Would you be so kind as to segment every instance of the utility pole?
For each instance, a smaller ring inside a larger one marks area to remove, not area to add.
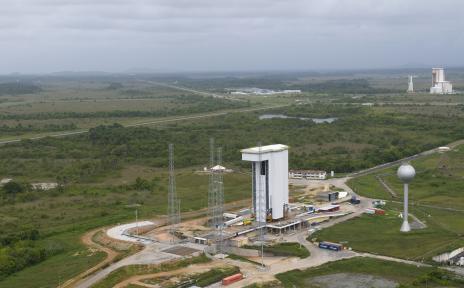
[[[137,237],[139,235],[138,224],[138,208],[136,207],[135,211],[136,227],[136,233]]]

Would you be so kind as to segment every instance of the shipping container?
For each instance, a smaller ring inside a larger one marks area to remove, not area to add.
[[[385,210],[379,209],[373,209],[375,210],[375,214],[378,215],[385,215]]]
[[[326,242],[324,241],[319,243],[319,248],[324,249],[326,249],[334,251],[341,251],[343,249],[343,245],[336,243]]]
[[[331,202],[337,200],[339,197],[339,193],[337,192],[330,192],[328,195],[328,201]]]
[[[359,204],[362,202],[354,196],[353,196],[350,201],[351,204]]]
[[[241,280],[242,278],[243,280],[243,275],[240,273],[239,273],[223,278],[222,283],[222,285],[228,285]]]

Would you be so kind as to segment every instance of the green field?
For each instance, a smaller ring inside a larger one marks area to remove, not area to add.
[[[47,247],[59,247],[59,253],[36,265],[18,272],[0,282],[0,287],[36,287],[37,281],[30,281],[40,276],[41,287],[55,287],[59,281],[64,281],[93,266],[104,257],[100,253],[92,254],[79,241],[80,236],[90,229],[122,222],[134,220],[134,208],[130,205],[141,204],[138,208],[140,218],[147,219],[166,213],[167,199],[167,173],[163,171],[154,171],[148,168],[134,166],[132,170],[122,172],[122,177],[110,177],[102,182],[117,184],[113,186],[109,184],[101,186],[77,186],[67,188],[63,194],[45,193],[38,200],[11,204],[3,203],[0,225],[2,231],[6,231],[6,236],[19,228],[27,230],[31,227],[40,230],[41,238],[36,245],[43,245]],[[177,190],[182,203],[181,207],[183,212],[197,211],[207,206],[208,177],[204,175],[198,175],[189,170],[178,171],[177,179]],[[245,174],[234,173],[225,175],[224,180],[225,200],[229,202],[249,198],[250,177]],[[135,184],[136,177],[142,173],[151,174],[153,186],[138,190],[131,185]]]
[[[375,276],[390,280],[400,284],[400,288],[415,287],[460,287],[464,284],[463,280],[459,280],[453,275],[435,268],[418,267],[411,265],[368,258],[361,258],[356,258],[331,262],[318,267],[304,270],[294,270],[276,275],[276,278],[281,281],[283,287],[321,287],[312,284],[312,278],[319,276],[329,275],[339,273],[345,273],[357,275],[362,275]]]
[[[386,216],[375,216],[365,215],[317,232],[315,236],[323,240],[342,242],[356,250],[403,258],[428,261],[437,254],[457,248],[464,245],[464,224],[461,220],[464,216],[464,187],[462,179],[464,175],[464,149],[461,145],[452,151],[442,154],[438,153],[411,162],[416,169],[417,174],[410,186],[410,212],[426,224],[427,228],[420,230],[415,230],[406,234],[398,232],[402,221],[398,216],[402,209],[402,184],[396,177],[396,167],[387,169],[368,175],[352,179],[349,184],[356,192],[364,196],[372,198],[387,199],[391,201],[387,206],[388,212]],[[396,198],[391,196],[380,183],[376,176],[382,178],[397,194]]]
[[[159,265],[135,265],[125,266],[114,271],[110,273],[107,277],[93,285],[92,284],[92,288],[109,288],[113,287],[118,283],[132,276],[137,275],[149,274],[161,272],[166,271],[170,271],[185,267],[191,265],[191,264],[204,263],[211,261],[211,260],[203,254],[202,255],[174,262],[167,263]]]
[[[0,77],[0,140],[91,128],[90,133],[62,138],[48,138],[2,146],[0,150],[0,179],[13,177],[16,187],[0,188],[0,267],[0,287],[33,287],[38,282],[44,287],[52,287],[98,262],[104,255],[87,255],[79,240],[80,235],[93,228],[129,221],[134,218],[134,204],[142,204],[138,209],[141,219],[165,214],[167,186],[167,145],[174,142],[178,189],[183,212],[196,211],[206,207],[207,177],[193,173],[207,165],[209,157],[209,138],[214,137],[218,146],[222,146],[224,166],[236,169],[236,173],[225,175],[225,198],[227,202],[250,198],[249,164],[240,160],[240,149],[258,144],[284,143],[290,146],[290,168],[334,170],[339,175],[383,163],[464,138],[464,112],[461,106],[401,106],[393,103],[419,102],[423,104],[442,101],[456,104],[462,102],[462,95],[439,96],[420,93],[411,95],[389,88],[392,80],[380,75],[366,79],[366,75],[308,75],[291,73],[287,75],[253,75],[208,77],[170,76],[146,76],[136,79],[130,76],[34,76],[17,83],[14,77]],[[152,80],[231,97],[230,89],[241,87],[255,87],[273,89],[301,89],[303,93],[295,95],[249,95],[222,99],[159,85]],[[414,183],[411,187],[413,200],[433,204],[457,198],[452,207],[463,207],[457,196],[461,174],[456,173],[448,178],[454,181],[453,192],[432,181],[430,185],[439,185],[440,197],[424,185],[424,192],[415,192]],[[262,111],[224,114],[220,116],[166,123],[150,127],[125,128],[113,123],[128,124],[191,115],[207,114],[216,111],[235,111],[278,104],[288,106]],[[447,233],[461,233],[461,225],[456,217],[444,210],[418,206],[417,216],[433,222]],[[369,177],[353,180],[351,185],[379,198],[384,194]],[[59,188],[48,191],[36,191],[29,186],[35,182],[58,182]],[[263,114],[280,114],[308,119],[258,119]],[[338,117],[332,124],[315,124],[309,118]],[[40,273],[42,282],[28,281],[33,273]],[[386,102],[379,106],[362,106],[364,102]],[[14,257],[20,251],[27,256]],[[7,278],[13,270],[18,272]],[[386,181],[393,181],[387,174]]]
[[[102,252],[93,252],[81,243],[79,239],[86,230],[77,228],[73,231],[62,233],[52,237],[49,237],[39,241],[38,245],[42,246],[53,247],[53,249],[59,249],[60,253],[47,259],[39,264],[27,268],[6,278],[5,280],[0,281],[0,287],[4,288],[19,287],[31,288],[42,287],[56,287],[63,283],[69,279],[97,264],[105,258],[106,254]]]
[[[310,252],[303,246],[298,243],[290,242],[286,242],[288,243],[280,243],[273,245],[268,246],[264,246],[263,249],[264,253],[269,253],[274,255],[275,256],[297,257],[302,258],[306,258],[310,256]],[[261,251],[261,247],[259,246],[246,246],[243,248],[253,249]]]
[[[347,221],[326,229],[321,230],[310,236],[312,240],[315,238],[319,241],[328,241],[342,243],[346,246],[358,251],[420,261],[428,261],[434,256],[451,248],[456,248],[464,245],[464,239],[457,233],[440,226],[440,223],[447,219],[443,217],[435,219],[436,215],[430,218],[423,217],[423,214],[419,214],[414,208],[411,212],[426,221],[427,228],[418,230],[414,230],[409,233],[403,233],[399,231],[402,223],[402,219],[398,217],[400,210],[399,206],[388,208],[386,215],[364,215]],[[460,215],[450,214],[446,216],[463,217]]]
[[[416,168],[416,176],[409,188],[410,192],[409,194],[410,200],[416,204],[433,205],[444,207],[450,207],[458,209],[464,209],[464,183],[462,180],[464,176],[464,146],[459,146],[452,151],[444,153],[438,153],[425,158],[410,162]],[[356,192],[367,197],[383,199],[392,199],[391,195],[382,187],[376,176],[380,176],[396,193],[398,198],[392,200],[397,200],[401,201],[403,189],[401,183],[396,176],[397,167],[396,167],[353,179],[348,183]]]

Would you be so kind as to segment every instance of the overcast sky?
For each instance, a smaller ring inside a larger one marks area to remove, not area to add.
[[[408,64],[456,66],[464,65],[464,0],[234,0],[3,0],[0,4],[0,73],[20,72],[29,73],[71,70],[80,71],[90,70],[118,72],[130,69],[150,69],[158,71],[226,70],[302,70],[400,67]]]

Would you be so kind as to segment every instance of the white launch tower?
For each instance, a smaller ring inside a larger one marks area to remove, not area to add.
[[[411,75],[407,76],[409,77],[408,88],[407,92],[409,93],[413,93],[414,91],[413,80],[413,76]]]
[[[288,181],[288,146],[280,144],[276,144],[266,146],[254,147],[241,150],[242,156],[242,160],[252,162],[252,183],[253,209],[257,223],[266,223],[267,215],[271,215],[273,220],[283,218],[289,202]]]
[[[452,85],[449,81],[445,81],[445,77],[444,70],[443,68],[432,68],[432,86],[430,89],[430,93],[433,94],[449,94],[453,93],[452,86]]]

